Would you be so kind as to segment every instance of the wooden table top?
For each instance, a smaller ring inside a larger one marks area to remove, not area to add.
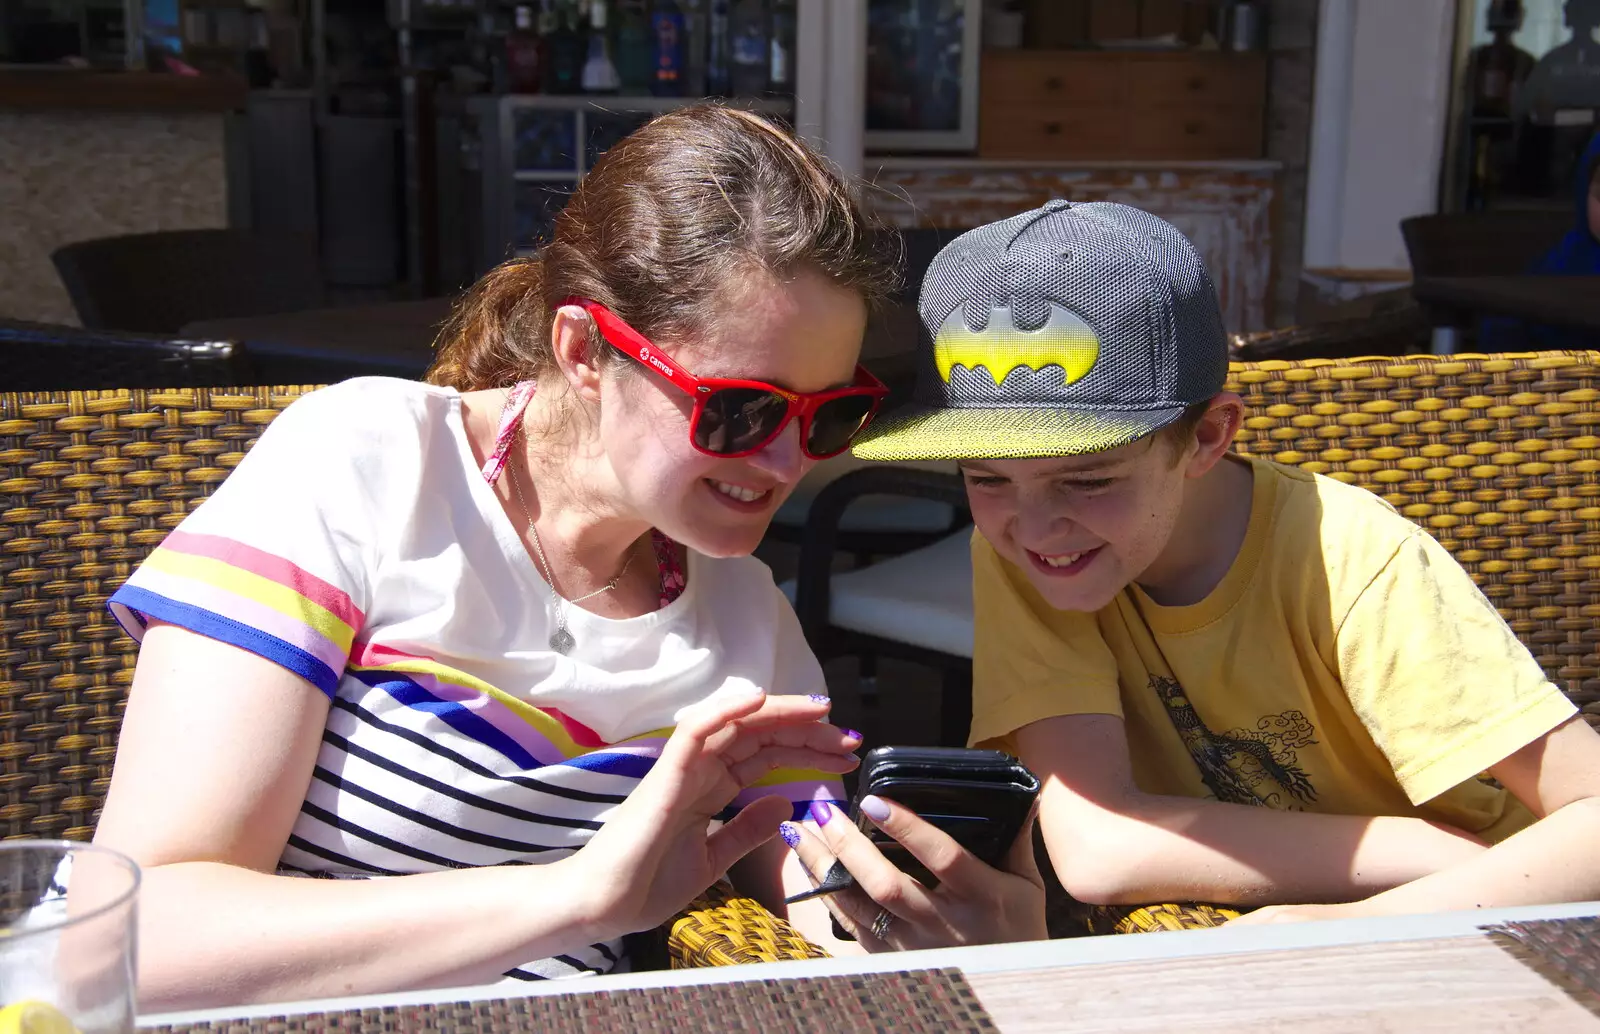
[[[1412,288],[1413,295],[1421,304],[1481,314],[1521,318],[1529,321],[1600,332],[1600,276],[1495,275],[1464,277],[1424,277],[1416,280]]]
[[[1379,1030],[1457,1032],[1600,1031],[1600,988],[1565,990],[1491,939],[1484,927],[1581,929],[1584,956],[1600,954],[1600,902],[1574,905],[1093,938],[686,971],[634,973],[518,988],[451,989],[329,1001],[141,1017],[139,1027],[166,1030],[288,1031],[322,1029],[329,1013],[341,1013],[346,1030],[468,1027],[495,1016],[495,1029],[621,1030],[629,1020],[671,1028],[715,1015],[717,1028],[773,1031],[787,1022],[811,1029],[842,1029],[943,1030],[1155,1032],[1294,1031],[1300,1034]]]

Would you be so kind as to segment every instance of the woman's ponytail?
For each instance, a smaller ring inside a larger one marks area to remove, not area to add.
[[[436,339],[436,356],[424,379],[429,383],[469,391],[509,386],[517,381],[538,376],[550,362],[549,315],[544,302],[542,263],[537,257],[509,260],[487,273],[457,303]]]

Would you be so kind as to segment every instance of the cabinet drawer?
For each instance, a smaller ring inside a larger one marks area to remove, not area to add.
[[[1017,104],[1092,104],[1114,102],[1123,91],[1124,62],[1113,60],[1089,60],[1047,51],[992,51],[983,54],[980,95],[983,106]]]
[[[1266,63],[1260,55],[1230,55],[1226,57],[1194,57],[1184,60],[1156,60],[1133,58],[1126,64],[1125,73],[1129,103],[1138,108],[1159,107],[1261,106],[1265,93]]]
[[[1129,155],[1143,159],[1198,160],[1248,158],[1258,158],[1262,154],[1264,125],[1263,112],[1258,108],[1230,108],[1178,110],[1173,109],[1149,110],[1131,113],[1128,129]]]
[[[1086,160],[1127,157],[1129,141],[1125,116],[1115,108],[1101,107],[1030,105],[1012,105],[987,109],[980,125],[979,152],[985,158],[1021,160],[1077,159]]]

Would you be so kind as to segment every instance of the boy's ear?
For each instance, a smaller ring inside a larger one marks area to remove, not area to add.
[[[1242,425],[1243,413],[1242,399],[1236,393],[1224,392],[1213,398],[1195,430],[1196,449],[1188,462],[1187,477],[1199,477],[1208,472],[1226,455]]]

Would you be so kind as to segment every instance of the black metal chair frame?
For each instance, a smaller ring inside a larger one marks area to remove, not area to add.
[[[843,545],[839,525],[847,508],[856,500],[866,495],[895,495],[929,499],[950,504],[958,515],[949,532],[915,536],[919,548],[952,534],[970,522],[965,488],[959,475],[888,465],[850,471],[824,487],[813,501],[803,530],[796,587],[796,611],[808,643],[821,662],[852,655],[865,662],[876,657],[890,657],[925,665],[941,674],[940,742],[948,746],[965,745],[971,722],[972,659],[835,626],[829,620],[834,556]],[[884,552],[906,553],[906,537],[900,537],[900,546]]]
[[[1239,363],[1269,360],[1298,361],[1315,358],[1350,358],[1374,355],[1395,355],[1428,352],[1430,325],[1428,314],[1414,303],[1362,317],[1283,328],[1230,336],[1230,359]]]

